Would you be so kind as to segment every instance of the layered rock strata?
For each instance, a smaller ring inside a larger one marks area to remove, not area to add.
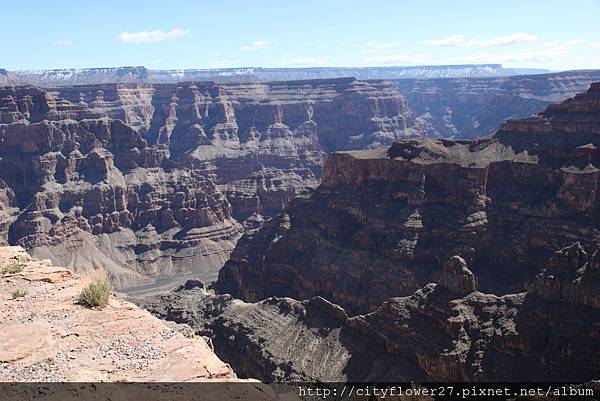
[[[31,86],[3,87],[0,93],[0,242],[22,245],[36,255],[50,258],[77,271],[102,266],[110,270],[118,286],[129,287],[150,278],[165,281],[170,277],[202,274],[209,281],[227,259],[242,229],[234,218],[250,227],[261,224],[263,217],[277,214],[293,197],[306,194],[310,188],[318,185],[327,151],[342,148],[359,148],[388,144],[401,137],[414,135],[412,115],[403,98],[388,83],[367,83],[351,79],[255,84],[217,84],[210,82],[154,85],[142,84],[110,84],[54,88],[48,91]]]
[[[122,286],[165,275],[207,272],[215,272],[226,260],[240,232],[240,227],[231,216],[231,205],[210,180],[170,160],[167,151],[149,146],[141,134],[119,120],[105,118],[30,122],[25,117],[13,123],[0,125],[0,175],[2,182],[3,217],[0,231],[10,243],[22,245],[36,255],[50,258],[77,271],[102,266],[110,270],[117,285]],[[17,217],[14,208],[20,209]]]
[[[68,69],[16,71],[12,72],[0,69],[0,85],[19,81],[41,86],[119,83],[174,83],[182,81],[203,81],[236,82],[284,81],[304,79],[328,79],[352,76],[363,79],[426,78],[471,77],[488,77],[543,73],[547,70],[531,69],[504,68],[499,64],[472,64],[470,65],[423,66],[399,67],[376,67],[356,68],[348,67],[273,68],[248,67],[216,69],[158,70],[148,69],[142,66],[131,66],[111,68]],[[3,79],[2,71],[11,77]]]
[[[328,160],[321,186],[309,197],[295,199],[283,213],[242,237],[212,290],[197,282],[190,282],[171,293],[140,302],[159,317],[190,325],[199,334],[212,337],[217,353],[234,366],[242,376],[253,375],[264,380],[346,380],[555,381],[578,382],[596,379],[600,373],[600,314],[600,294],[597,186],[600,102],[600,84],[593,84],[589,91],[528,119],[506,122],[493,137],[472,141],[418,139],[395,142],[390,148],[336,153]]]
[[[258,230],[247,233],[240,241],[230,260],[221,271],[216,288],[252,303],[271,296],[287,296],[298,299],[322,296],[356,314],[373,310],[390,297],[407,295],[431,281],[438,281],[443,265],[453,255],[460,255],[475,274],[481,290],[498,294],[522,291],[553,252],[573,241],[587,242],[599,235],[597,184],[600,138],[598,131],[600,84],[594,84],[589,91],[531,118],[507,122],[493,137],[470,142],[422,139],[397,142],[388,149],[333,153],[326,166],[322,184],[309,198],[295,199],[285,211]]]
[[[368,83],[345,78],[335,80],[309,81],[263,84],[184,83],[175,85],[109,84],[52,88],[49,93],[33,87],[7,87],[0,90],[0,114],[3,123],[70,119],[77,120],[107,117],[120,120],[139,133],[151,145],[168,150],[173,158],[217,180],[239,212],[240,217],[245,218],[254,213],[270,215],[277,212],[296,194],[306,192],[306,188],[318,185],[326,153],[333,150],[362,148],[389,144],[398,138],[416,135],[411,129],[413,118],[402,96],[387,83]]]
[[[19,212],[19,208],[14,191],[2,180],[0,178],[0,245],[8,245],[8,232],[12,223],[17,219]]]
[[[538,113],[552,103],[562,101],[588,89],[591,83],[600,81],[600,70],[581,70],[548,74],[489,78],[409,79],[395,80],[394,85],[406,98],[416,116],[416,129],[425,136],[449,138],[474,138],[493,133],[504,120],[525,117]]]
[[[211,338],[217,354],[233,366],[240,377],[255,377],[262,381],[337,382],[343,381],[384,380],[392,381],[425,379],[422,371],[412,362],[387,353],[383,344],[362,336],[352,328],[346,312],[340,307],[320,297],[299,301],[289,298],[272,297],[256,303],[246,303],[227,295],[217,295],[198,281],[188,281],[185,285],[169,293],[134,301],[158,317],[192,327],[196,334]]]
[[[0,68],[0,87],[4,86],[15,85],[21,84],[25,82],[18,78],[16,74],[3,68]]]
[[[150,144],[169,150],[171,157],[213,179],[227,195],[233,206],[234,214],[239,220],[246,220],[254,214],[270,216],[279,212],[293,197],[306,193],[307,189],[318,185],[327,151],[345,149],[357,149],[389,144],[398,138],[417,135],[412,129],[413,117],[402,96],[387,83],[368,83],[349,78],[329,80],[297,81],[276,83],[217,84],[211,82],[152,85],[137,84],[82,86],[51,89],[55,93],[75,104],[87,106],[90,112],[121,119],[142,134]]]
[[[349,317],[344,309],[320,297],[299,301],[289,298],[273,297],[254,303],[246,303],[226,295],[217,295],[198,282],[190,281],[176,291],[139,302],[157,316],[190,326],[199,334],[211,337],[218,355],[230,363],[240,375],[257,377],[267,381],[403,381],[420,380],[447,381],[591,381],[600,374],[599,342],[600,326],[600,282],[597,273],[597,252],[586,251],[577,243],[556,253],[531,284],[530,291],[500,296],[476,291],[473,274],[459,256],[452,257],[445,266],[439,284],[430,283],[407,297],[393,297],[385,301],[371,313]]]
[[[2,138],[0,144],[1,184],[0,241],[22,244],[32,251],[66,265],[90,267],[92,259],[118,273],[116,279],[126,285],[140,281],[145,274],[158,277],[192,273],[191,265],[201,266],[200,270],[212,276],[227,257],[240,231],[232,217],[249,227],[260,226],[264,216],[276,215],[295,197],[318,185],[326,153],[336,150],[377,147],[401,138],[417,135],[413,115],[402,96],[389,83],[337,79],[280,83],[240,84],[191,83],[155,85],[143,84],[111,84],[59,87],[46,91],[30,86],[0,88],[0,114]],[[146,179],[151,187],[141,191],[153,199],[151,203],[133,199]],[[187,212],[170,218],[168,214],[181,204],[180,191],[184,193]],[[408,278],[408,282],[425,283],[428,272],[423,270],[419,279]],[[188,196],[183,188],[190,181],[197,183]],[[165,212],[164,217],[144,217],[147,208],[153,209],[152,216]],[[84,225],[73,206],[83,207]],[[125,142],[112,142],[106,138],[117,135]],[[119,192],[124,191],[127,205],[121,205]],[[470,219],[480,220],[476,209]],[[125,209],[136,216],[121,216]],[[584,147],[578,153],[593,151]],[[71,217],[64,222],[61,213]],[[108,183],[108,189],[96,189]],[[62,143],[62,136],[71,138]],[[189,217],[199,213],[207,216]]]
[[[568,299],[546,292],[544,297],[539,296],[539,289],[547,286],[548,270],[559,269],[575,274],[575,270],[593,269],[584,254],[580,254],[577,267],[562,255],[578,252],[579,243],[556,253],[545,270],[537,276],[528,292],[498,296],[475,291],[465,295],[458,295],[450,287],[428,285],[407,298],[393,298],[385,302],[379,310],[363,318],[368,335],[378,336],[385,342],[387,351],[409,356],[424,370],[426,376],[435,380],[481,381],[496,380],[516,381],[529,380],[537,381],[554,380],[579,382],[596,378],[600,372],[600,360],[596,357],[600,344],[597,339],[600,328],[596,321],[600,311],[597,307],[597,292],[585,300]],[[593,274],[589,274],[588,288],[572,282],[566,277],[555,278],[563,284],[577,287],[580,292],[598,291],[599,283]],[[581,313],[585,314],[586,319],[580,319]]]

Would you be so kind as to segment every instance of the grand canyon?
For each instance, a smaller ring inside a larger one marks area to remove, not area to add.
[[[4,215],[0,227],[0,241],[25,247],[36,257],[47,258],[78,271],[99,267],[109,269],[119,287],[132,288],[162,278],[198,275],[213,281],[245,229],[255,228],[284,209],[293,198],[308,194],[322,179],[325,161],[332,152],[385,147],[403,138],[471,137],[484,135],[508,117],[528,115],[554,101],[572,96],[600,77],[597,70],[533,76],[527,79],[518,77],[380,81],[362,81],[350,78],[262,83],[185,82],[177,84],[117,83],[40,88],[29,85],[0,88],[1,144],[0,175]],[[495,113],[488,105],[505,102],[512,105]],[[455,108],[462,118],[447,118]],[[468,106],[472,115],[462,111]]]
[[[591,380],[598,376],[598,302],[596,188],[600,84],[593,84],[589,90],[528,119],[506,121],[492,137],[471,141],[416,139],[398,141],[389,147],[335,153],[327,160],[321,185],[309,196],[295,198],[284,212],[243,236],[212,289],[192,280],[170,294],[152,297],[140,302],[160,317],[190,325],[215,338],[215,347],[242,374],[267,380],[388,381],[396,379],[455,380]]]
[[[387,80],[336,78],[276,82],[226,83],[213,82],[85,84],[42,88],[28,84],[0,88],[2,243],[24,247],[32,256],[80,273],[99,268],[107,269],[118,291],[163,320],[186,327],[194,335],[209,339],[217,355],[239,376],[267,381],[520,380],[591,380],[599,376],[600,362],[596,357],[600,284],[598,273],[597,176],[600,112],[600,71],[580,71],[530,76]],[[538,108],[538,115],[515,119]],[[486,107],[507,102],[511,107]]]
[[[600,9],[593,1],[579,7],[509,2],[461,8],[426,3],[338,4],[308,0],[302,4],[179,2],[177,9],[133,1],[121,3],[119,13],[102,3],[92,11],[74,2],[64,24],[48,24],[63,17],[57,6],[8,4],[0,33],[10,38],[0,53],[0,222],[0,400],[117,399],[221,400],[394,399],[404,400],[479,399],[484,392],[498,399],[593,399],[600,391],[600,48],[594,22]],[[371,393],[377,390],[409,389],[401,395]],[[27,24],[18,21],[17,14],[28,15]],[[528,391],[539,384],[547,393]]]

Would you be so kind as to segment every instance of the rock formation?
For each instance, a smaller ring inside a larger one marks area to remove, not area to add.
[[[8,71],[4,68],[0,68],[0,87],[5,86],[16,85],[24,83],[21,79],[16,76],[13,72]]]
[[[31,86],[3,87],[0,93],[0,242],[23,245],[35,255],[53,260],[78,271],[101,265],[110,270],[118,286],[129,287],[149,279],[201,274],[209,281],[227,259],[242,229],[235,219],[249,226],[260,225],[263,217],[277,214],[293,198],[318,185],[326,153],[334,149],[359,148],[388,144],[402,137],[415,135],[411,128],[412,115],[401,95],[385,82],[368,83],[350,79],[260,84],[217,84],[209,82],[154,85],[142,84],[111,84],[54,88],[48,91]]]
[[[326,165],[321,186],[308,197],[295,199],[279,216],[244,234],[211,290],[198,282],[190,282],[171,293],[137,301],[157,316],[193,327],[197,334],[212,337],[216,352],[243,376],[253,376],[265,380],[355,380],[544,381],[578,382],[596,379],[600,374],[600,302],[598,193],[600,84],[593,84],[589,90],[530,118],[507,121],[494,136],[474,141],[415,139],[396,142],[388,148],[333,153]]]
[[[538,113],[554,102],[559,102],[587,90],[592,82],[600,81],[600,70],[583,70],[535,75],[486,78],[410,79],[395,80],[394,85],[407,99],[409,105],[416,113],[416,129],[425,136],[449,138],[474,138],[493,133],[504,120],[525,117]]]
[[[265,83],[233,83],[191,82],[175,84],[124,83],[56,87],[45,90],[30,86],[0,88],[0,242],[23,245],[33,253],[79,270],[101,265],[111,270],[120,287],[138,284],[146,277],[163,279],[177,275],[203,274],[203,279],[210,280],[229,255],[242,229],[261,226],[264,217],[276,216],[295,197],[305,195],[320,182],[325,158],[329,152],[347,149],[375,148],[419,135],[413,112],[391,82],[339,79]],[[321,254],[333,278],[341,264],[329,262],[340,249],[335,241],[348,242],[346,257],[370,258],[370,251],[358,252],[356,245],[387,250],[374,258],[384,270],[398,259],[420,266],[392,279],[404,295],[434,278],[440,264],[454,254],[461,255],[480,277],[483,290],[497,277],[476,271],[487,262],[473,263],[477,247],[467,245],[485,231],[484,240],[494,241],[486,227],[489,213],[487,203],[496,189],[480,191],[487,181],[486,174],[507,181],[501,164],[484,165],[489,152],[492,161],[529,160],[535,143],[524,143],[507,127],[493,139],[469,145],[458,142],[416,140],[392,147],[400,156],[388,157],[374,150],[359,156],[335,154],[325,174],[325,184],[310,200],[298,200],[307,210],[323,199],[328,207],[316,206],[311,229],[323,226],[328,219],[352,231],[357,223],[369,228],[354,236],[327,243],[331,254]],[[343,197],[329,200],[329,195],[348,185],[350,191],[361,189],[334,176],[335,169],[347,169],[350,175],[362,176],[355,166],[369,165],[368,158],[387,160],[380,165],[406,164],[406,179],[389,181],[388,194],[366,184],[362,202],[382,201],[383,210],[395,202],[394,195],[407,202],[404,215],[380,216],[363,212],[362,205],[346,205]],[[445,217],[456,240],[441,245],[444,254],[433,258],[422,246],[435,239],[440,228],[428,234],[428,225],[439,211],[432,202],[451,202],[453,211]],[[511,255],[519,259],[517,265],[533,266],[565,242],[556,237],[538,253]],[[578,166],[594,154],[592,141],[580,142],[569,161]],[[562,203],[577,179],[591,176],[563,172],[571,180],[556,194]],[[460,180],[456,189],[436,178],[440,169]],[[383,290],[382,299],[399,294],[383,289],[389,277],[368,279]],[[346,209],[349,218],[336,221],[327,208]],[[461,161],[447,170],[435,161],[440,157]],[[283,232],[288,222],[271,222],[270,233]],[[412,192],[388,195],[405,180]],[[433,165],[412,170],[413,156]],[[526,278],[517,283],[499,283],[502,288],[523,288]],[[573,139],[553,135],[557,147]],[[565,89],[589,79],[565,81]],[[353,279],[347,280],[347,293],[354,293]],[[559,121],[559,109],[546,118]],[[520,169],[538,168],[527,163],[518,164]],[[503,211],[517,206],[507,199]],[[347,235],[328,227],[329,235]],[[423,190],[427,192],[422,205],[417,206]],[[579,239],[579,233],[570,233],[569,240]],[[552,158],[552,150],[538,149]],[[524,236],[510,241],[530,241]],[[514,124],[541,126],[535,122]],[[317,284],[313,296],[322,292]],[[291,225],[296,217],[288,212]],[[354,271],[355,279],[365,272]],[[465,206],[469,213],[458,210]]]
[[[210,337],[219,356],[234,366],[239,377],[254,377],[264,381],[314,381],[415,380],[424,377],[417,365],[411,362],[387,353],[383,343],[361,335],[353,328],[344,309],[320,297],[299,301],[288,298],[269,298],[256,303],[245,303],[228,295],[216,295],[198,282],[189,282],[175,291],[134,301],[157,316],[167,320],[189,325],[197,334]]]
[[[8,233],[10,226],[17,218],[19,213],[19,209],[14,192],[4,181],[0,179],[0,245],[8,245]]]
[[[185,70],[171,71],[149,70],[143,67],[100,68],[96,69],[4,72],[0,68],[0,86],[28,83],[45,87],[72,85],[82,85],[90,88],[117,83],[126,84],[174,83],[182,81],[250,82],[340,78],[352,76],[360,80],[377,79],[393,80],[393,85],[405,96],[417,116],[416,123],[417,130],[427,136],[451,138],[473,138],[491,133],[506,119],[526,117],[542,110],[551,103],[561,101],[587,89],[592,82],[600,80],[600,70],[585,70],[550,73],[542,71],[502,68],[498,65],[458,65],[454,66],[427,66],[405,67],[280,69],[245,68],[214,70]]]
[[[216,356],[212,347],[202,336],[196,336],[189,326],[160,320],[130,302],[111,295],[107,306],[101,309],[91,309],[79,302],[79,295],[86,282],[84,278],[63,267],[53,266],[50,261],[33,259],[20,247],[0,247],[0,315],[0,390],[3,399],[77,400],[84,399],[191,399],[202,401],[212,401],[242,399],[261,401],[296,400],[289,389],[276,389],[253,380],[240,380],[229,365]],[[129,382],[126,386],[117,383]]]
[[[212,83],[171,85],[156,85],[153,99],[156,109],[147,134],[149,142],[169,147],[171,155],[187,166],[213,178],[226,194],[233,207],[234,215],[238,220],[245,220],[253,215],[271,216],[281,211],[293,197],[307,193],[307,187],[317,187],[327,152],[340,149],[355,149],[388,144],[399,138],[416,135],[412,128],[412,115],[403,98],[386,83],[367,83],[348,78],[323,81],[301,81],[280,83],[216,85]]]
[[[270,296],[287,296],[297,299],[321,296],[356,314],[372,311],[388,298],[408,295],[428,282],[438,281],[443,264],[453,255],[460,255],[477,277],[480,290],[497,294],[522,291],[553,252],[573,241],[589,242],[599,234],[596,197],[599,160],[596,150],[599,145],[600,84],[594,84],[589,91],[531,118],[506,122],[493,137],[470,142],[460,141],[417,139],[397,142],[388,149],[333,153],[326,164],[322,184],[309,198],[295,199],[285,211],[258,230],[247,233],[240,241],[230,260],[220,272],[216,289],[253,303]]]
[[[149,146],[141,134],[119,120],[102,117],[88,119],[89,115],[81,105],[76,105],[35,88],[8,89],[14,93],[4,96],[4,106],[0,110],[3,121],[12,120],[10,124],[0,124],[0,166],[2,181],[3,218],[1,223],[3,237],[13,244],[20,244],[40,257],[50,257],[78,272],[97,265],[110,269],[118,285],[123,286],[149,278],[174,273],[213,271],[220,267],[235,243],[241,227],[232,219],[230,205],[212,181],[169,160],[168,151]],[[15,208],[20,210],[17,218]]]
[[[442,270],[442,279],[440,285],[452,292],[461,295],[466,295],[476,290],[475,278],[472,272],[468,268],[464,259],[455,255],[445,264]]]
[[[360,68],[345,67],[277,68],[244,67],[238,68],[170,70],[153,70],[140,66],[105,68],[30,70],[7,72],[14,78],[2,80],[2,69],[0,69],[0,86],[14,84],[16,81],[40,86],[104,84],[109,83],[173,83],[184,81],[254,82],[267,81],[283,81],[307,79],[326,79],[348,77],[352,76],[361,79],[425,78],[430,79],[458,77],[492,77],[544,73],[548,70],[505,68],[498,64],[473,64],[471,65],[422,66],[398,67],[366,67]]]
[[[384,339],[388,351],[410,356],[424,370],[427,377],[434,379],[469,381],[476,380],[504,380],[509,381],[540,380],[585,381],[599,376],[600,366],[596,357],[600,344],[597,339],[600,328],[597,322],[600,310],[595,306],[582,302],[558,298],[540,298],[535,290],[524,293],[499,296],[474,292],[458,296],[439,286],[428,285],[407,298],[394,298],[387,301],[375,312],[364,317],[370,335]],[[589,282],[589,288],[593,291],[598,291],[600,281]],[[538,277],[532,285],[539,289],[542,278]],[[576,317],[583,312],[587,318]]]
[[[572,304],[581,304],[600,309],[600,293],[596,283],[600,277],[599,262],[600,254],[597,250],[589,257],[579,242],[556,252],[546,267],[536,278],[530,291],[543,299],[559,301]]]
[[[67,269],[51,265],[48,261],[32,260],[20,247],[0,247],[0,265],[3,270],[0,280],[0,312],[3,317],[0,323],[0,381],[25,382],[56,381],[164,381],[197,381],[235,379],[235,375],[231,368],[217,357],[201,337],[187,338],[169,325],[126,301],[111,297],[109,306],[101,310],[93,310],[77,303],[79,293],[83,287],[83,281]],[[19,265],[21,270],[6,273],[4,268]],[[22,296],[14,297],[15,291],[21,291]]]
[[[489,132],[505,117],[522,117],[578,91],[600,76],[595,70],[522,78],[362,81],[352,78],[260,83],[172,82],[175,72],[157,73],[138,67],[70,72],[59,83],[56,71],[37,77],[47,88],[19,84],[25,76],[0,70],[0,244],[20,244],[35,256],[51,258],[71,270],[33,261],[18,248],[0,248],[0,265],[23,264],[22,271],[1,270],[0,295],[7,299],[1,307],[0,380],[163,380],[232,379],[233,373],[198,336],[209,337],[218,355],[241,375],[269,381],[528,380],[582,381],[600,376],[600,229],[597,197],[600,162],[600,84],[533,117],[507,120],[494,135],[472,141],[420,137],[472,137]],[[135,301],[174,325],[164,324],[116,297],[105,311],[92,311],[74,303],[82,286],[74,272],[106,267],[119,288],[133,292],[192,276],[211,281],[236,247],[213,288],[192,279],[174,292]],[[368,71],[373,74],[456,74],[455,69],[429,69],[418,71]],[[244,76],[284,76],[291,71],[245,71]],[[203,76],[199,71],[182,73],[184,78]],[[78,86],[53,86],[67,82],[89,82]],[[401,92],[415,105],[416,117]]]
[[[288,298],[273,297],[254,303],[245,303],[228,295],[216,295],[197,282],[190,282],[174,292],[137,302],[161,318],[190,325],[196,333],[212,337],[218,355],[233,365],[238,374],[268,381],[308,380],[325,381],[391,381],[406,380],[471,381],[582,381],[596,379],[600,373],[600,360],[597,352],[600,347],[600,276],[584,273],[590,265],[581,246],[576,244],[557,253],[535,280],[528,292],[500,296],[474,291],[473,277],[460,257],[452,257],[446,265],[440,284],[429,283],[409,296],[389,298],[371,313],[349,317],[343,309],[320,297],[299,301]],[[586,277],[584,286],[572,281],[575,270]],[[573,273],[568,277],[555,276],[559,270]],[[566,288],[563,294],[555,288]]]

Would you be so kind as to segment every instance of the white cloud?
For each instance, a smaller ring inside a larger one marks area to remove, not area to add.
[[[591,47],[596,49],[600,49],[600,42],[591,42],[590,45]]]
[[[461,33],[457,35],[453,35],[449,37],[441,39],[436,39],[426,40],[422,41],[422,43],[431,45],[436,46],[459,46],[464,45],[467,41]]]
[[[385,42],[379,43],[367,42],[369,43],[354,44],[350,47],[357,49],[360,49],[360,52],[369,56],[362,60],[362,63],[366,65],[410,65],[427,63],[431,58],[431,56],[427,54],[419,54],[407,53],[399,49],[400,44],[395,42]]]
[[[287,57],[275,63],[278,67],[308,67],[319,66],[327,64],[331,61],[329,57],[302,57],[290,56],[292,57]]]
[[[308,43],[304,43],[304,46],[311,48],[320,49],[328,49],[332,47],[330,44],[322,43],[306,42]]]
[[[363,60],[363,64],[376,65],[414,65],[423,64],[431,61],[431,56],[427,54],[410,54],[400,51],[388,51],[383,54],[375,56],[369,57]]]
[[[563,64],[567,62],[577,62],[582,56],[574,51],[574,47],[583,43],[584,39],[576,39],[574,40],[559,42],[546,42],[534,47],[529,47],[515,51],[511,51],[491,53],[486,52],[469,55],[450,58],[445,59],[444,62],[452,64],[457,63],[461,64],[474,63],[554,63]]]
[[[538,40],[536,36],[525,33],[514,33],[514,34],[499,36],[494,38],[482,40],[478,39],[468,39],[462,34],[453,35],[446,38],[434,40],[425,40],[423,43],[435,46],[466,47],[487,47],[511,45],[517,43],[530,42]]]
[[[50,43],[53,45],[56,46],[68,46],[72,45],[72,42],[69,40],[56,40]]]
[[[150,43],[174,40],[181,37],[188,35],[191,31],[187,29],[174,28],[167,32],[160,30],[147,31],[145,30],[138,32],[130,32],[126,31],[121,33],[117,36],[117,39],[124,43],[132,43],[137,44],[146,43]]]
[[[400,45],[397,43],[376,43],[368,42],[370,43],[363,44],[353,45],[353,47],[362,48],[361,52],[366,54],[371,53],[375,53],[386,50],[392,49],[397,47]]]
[[[251,44],[242,46],[239,50],[250,51],[264,50],[268,48],[268,45],[269,41],[267,40],[259,40],[257,41],[253,41]]]

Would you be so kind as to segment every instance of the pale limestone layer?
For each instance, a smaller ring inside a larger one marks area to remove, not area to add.
[[[0,247],[0,267],[21,263],[26,267],[17,274],[1,274],[0,283],[0,381],[197,381],[234,379],[235,375],[229,366],[218,358],[201,337],[187,338],[147,312],[124,300],[112,297],[108,306],[101,310],[94,310],[78,304],[78,295],[84,284],[77,275],[62,267],[51,266],[50,262],[33,260],[19,247]],[[14,299],[11,294],[17,290],[27,291],[27,295]]]

